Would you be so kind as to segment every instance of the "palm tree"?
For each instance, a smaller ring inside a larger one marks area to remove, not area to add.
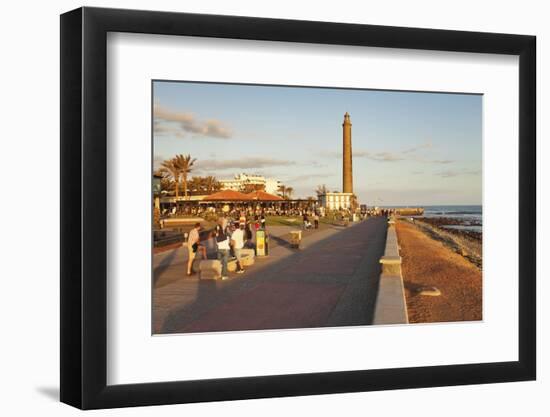
[[[173,159],[166,160],[161,163],[160,171],[171,176],[174,181],[175,185],[175,192],[176,202],[179,195],[179,185],[180,169],[176,161],[176,158],[171,158]]]
[[[328,190],[325,184],[324,184],[317,186],[316,192],[318,196],[326,194],[328,191]]]
[[[175,183],[171,178],[164,176],[161,180],[161,192],[163,192],[167,193],[172,192],[175,188]]]
[[[247,194],[250,193],[258,191],[264,191],[265,193],[265,185],[261,184],[256,184],[248,183],[246,184],[245,184],[240,187],[241,189],[240,191]]]
[[[285,185],[281,184],[278,188],[279,193],[281,194],[282,198],[286,198],[287,187]]]
[[[204,186],[206,189],[207,193],[211,194],[215,191],[219,191],[221,188],[221,183],[213,176],[208,176],[203,179],[204,181]]]
[[[193,176],[188,182],[188,187],[191,194],[201,195],[203,190],[203,178],[201,177]]]
[[[196,161],[196,158],[192,158],[189,154],[187,155],[177,154],[174,159],[180,173],[184,190],[184,195],[186,199],[188,192],[187,187],[187,176],[191,171],[193,166]]]
[[[288,199],[291,199],[291,196],[294,190],[292,187],[286,187],[286,192]]]

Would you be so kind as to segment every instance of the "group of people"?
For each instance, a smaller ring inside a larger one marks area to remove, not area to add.
[[[207,241],[214,242],[216,254],[216,258],[221,262],[221,279],[224,280],[228,278],[228,265],[230,257],[234,256],[236,259],[237,268],[236,272],[240,274],[244,273],[241,257],[242,249],[246,248],[250,249],[254,249],[253,236],[252,228],[258,229],[262,226],[265,230],[265,215],[260,218],[256,218],[253,224],[247,223],[246,217],[243,212],[237,221],[225,216],[219,218],[214,229],[208,235]],[[202,259],[207,259],[207,247],[201,242],[200,233],[202,226],[198,221],[189,234],[187,242],[188,254],[187,275],[192,275],[192,265],[197,253],[201,254]]]
[[[229,257],[232,251],[236,259],[237,268],[236,272],[240,274],[244,273],[244,269],[241,260],[241,252],[247,240],[248,236],[245,235],[245,222],[233,223],[229,224],[227,217],[223,217],[219,219],[214,232],[214,236],[217,247],[217,257],[221,262],[222,267],[221,274],[222,281],[223,280],[227,279]]]
[[[310,216],[306,213],[303,214],[303,228],[305,229],[309,229],[313,228],[318,229],[319,227],[319,216],[317,212],[314,212],[311,216],[311,218],[313,218],[313,225],[311,222]]]
[[[311,215],[317,210],[312,203],[302,207],[271,206],[273,207],[249,207],[236,205],[231,208],[229,212],[225,212],[225,214],[231,217],[238,216],[241,212],[245,212],[248,218],[252,218],[255,216],[301,216],[306,213]],[[215,208],[211,206],[203,205],[184,205],[167,207],[163,207],[160,214],[165,217],[170,217],[182,215],[189,215],[202,217],[208,213],[222,213],[221,208]]]

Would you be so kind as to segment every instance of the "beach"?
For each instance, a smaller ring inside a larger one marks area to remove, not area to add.
[[[428,223],[417,220],[400,220],[396,225],[402,260],[402,273],[404,282],[409,322],[414,323],[462,321],[482,320],[482,298],[481,241],[477,245],[479,252],[479,265],[476,264],[474,253],[476,246],[474,239],[444,231]],[[426,294],[440,293],[440,295],[423,295],[422,291]]]

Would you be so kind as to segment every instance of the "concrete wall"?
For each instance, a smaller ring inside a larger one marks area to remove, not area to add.
[[[395,228],[394,220],[390,218],[388,225],[386,243],[384,255],[380,260],[382,268],[375,308],[373,324],[408,324],[408,319],[406,303],[403,280],[401,270],[401,258],[399,254],[399,249],[397,236]]]

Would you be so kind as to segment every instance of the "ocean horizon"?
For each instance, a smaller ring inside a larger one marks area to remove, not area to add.
[[[476,205],[466,204],[462,205],[458,204],[450,205],[433,205],[413,204],[408,205],[381,205],[382,207],[393,208],[423,207],[426,210],[435,211],[458,212],[462,211],[465,212],[479,213],[482,212],[482,205]]]
[[[482,219],[483,215],[482,209],[482,205],[417,205],[416,207],[424,207],[424,215],[411,217],[436,217],[456,219],[462,221],[462,225],[450,225],[444,227],[473,231],[482,233],[482,227],[483,223]],[[407,206],[402,205],[400,206],[385,206],[388,208],[398,208],[415,207],[411,205]]]

